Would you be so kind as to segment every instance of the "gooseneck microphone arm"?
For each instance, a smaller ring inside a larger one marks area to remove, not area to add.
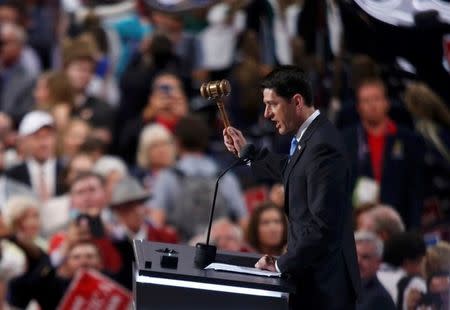
[[[254,157],[256,150],[255,146],[252,144],[246,144],[242,149],[237,160],[224,170],[220,173],[216,181],[212,205],[210,212],[208,228],[206,244],[208,247],[210,239],[210,233],[212,225],[212,220],[213,220],[216,201],[218,189],[219,182],[224,175],[229,171],[234,168],[238,166],[246,164],[251,161]]]
[[[256,152],[256,147],[252,144],[247,144],[242,149],[240,153],[240,158],[235,161],[228,167],[220,173],[216,181],[215,186],[214,194],[212,204],[210,211],[206,243],[196,243],[196,249],[195,262],[198,266],[203,268],[215,260],[216,252],[217,248],[213,245],[210,245],[210,238],[212,223],[214,217],[214,213],[219,183],[221,179],[227,172],[236,167],[242,165],[246,164],[252,160],[255,156]]]
[[[239,158],[239,159],[235,161],[235,162],[220,173],[216,181],[213,199],[212,206],[210,210],[209,220],[208,227],[206,245],[209,246],[211,228],[214,215],[215,208],[217,195],[218,190],[219,182],[224,175],[229,171],[234,168],[247,162],[248,162],[248,159]]]

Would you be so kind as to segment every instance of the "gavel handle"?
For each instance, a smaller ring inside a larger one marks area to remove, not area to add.
[[[229,127],[230,125],[229,119],[222,100],[217,100],[217,106],[221,115],[222,120],[225,128]]]

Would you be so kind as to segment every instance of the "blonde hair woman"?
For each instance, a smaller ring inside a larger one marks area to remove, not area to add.
[[[41,223],[39,207],[40,207],[39,202],[33,198],[24,196],[15,196],[8,200],[2,210],[3,219],[10,233],[10,239],[20,247],[25,248],[25,252],[38,250],[36,248],[46,251],[47,247],[46,241],[40,237]]]
[[[137,153],[137,161],[139,172],[137,173],[143,184],[147,190],[151,190],[157,176],[162,169],[170,167],[175,163],[176,155],[176,148],[173,135],[166,127],[158,124],[150,124],[143,128],[140,136]]]
[[[442,180],[450,180],[450,112],[444,101],[424,83],[413,83],[407,89],[404,96],[406,106],[415,119],[415,127],[417,131],[424,139],[426,143],[425,154],[425,170],[424,187],[426,200],[425,201],[425,206],[429,205],[435,208],[436,204],[445,213],[444,209],[450,188],[449,183]]]

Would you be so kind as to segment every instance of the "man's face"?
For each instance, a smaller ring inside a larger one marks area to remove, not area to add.
[[[276,92],[272,89],[267,89],[267,88],[263,90],[264,103],[265,105],[264,117],[269,120],[273,121],[277,130],[279,134],[283,135],[291,133],[296,131],[299,127],[299,122],[296,111],[297,110],[296,106],[293,102],[289,102],[282,97],[278,96]]]
[[[377,125],[384,121],[388,114],[388,110],[389,106],[388,101],[386,97],[384,87],[376,82],[371,84],[366,84],[360,87],[357,92],[357,101],[358,99],[357,108],[358,112],[362,121],[368,123],[372,125]]]
[[[2,6],[4,5],[0,6],[0,24],[9,23],[14,24],[18,24],[20,20],[20,16],[18,12],[14,8],[7,6]]]
[[[43,127],[36,132],[30,135],[26,138],[26,142],[31,156],[36,160],[40,162],[44,162],[51,158],[55,155],[55,149],[56,141],[55,130],[50,127]]]
[[[85,59],[78,60],[74,60],[68,65],[66,69],[66,73],[68,77],[73,88],[78,92],[84,92],[92,78],[94,70],[94,65],[92,61]]]
[[[211,237],[214,241],[214,242],[218,249],[222,250],[231,251],[241,251],[241,243],[234,231],[235,228],[230,224],[226,223],[221,225],[213,227],[211,233]]]
[[[101,259],[98,250],[94,245],[86,243],[87,244],[80,244],[71,249],[68,255],[66,263],[67,269],[70,275],[74,277],[75,273],[81,269],[92,269],[99,270],[101,267]]]
[[[124,206],[117,209],[116,212],[121,223],[127,227],[131,232],[137,233],[141,228],[144,223],[145,216],[146,212],[146,206],[141,203],[136,203],[129,206]]]
[[[380,259],[377,255],[375,245],[371,242],[366,242],[362,241],[356,243],[357,255],[361,278],[364,280],[370,279],[375,276],[380,264]]]
[[[73,184],[71,190],[71,199],[72,207],[84,214],[98,213],[104,208],[106,207],[107,202],[106,193],[103,185],[100,180],[96,177],[92,176],[80,180]]]
[[[14,32],[10,31],[0,31],[0,60],[3,65],[10,66],[14,64],[18,61],[21,54],[22,48],[22,44],[19,40]]]

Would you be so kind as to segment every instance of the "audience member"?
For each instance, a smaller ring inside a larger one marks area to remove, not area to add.
[[[153,219],[157,225],[163,225],[167,222],[175,226],[183,240],[188,240],[195,235],[203,233],[210,217],[207,211],[210,208],[214,191],[214,184],[220,170],[217,164],[205,154],[208,144],[208,128],[202,120],[191,115],[180,120],[175,127],[175,135],[180,156],[179,160],[172,169],[162,171],[154,187],[153,197],[150,203]],[[223,216],[228,216],[235,219],[244,227],[247,220],[247,213],[239,183],[232,174],[227,174],[221,180],[216,203],[215,214],[216,218]]]
[[[245,245],[243,233],[241,227],[232,222],[227,218],[222,218],[215,220],[212,224],[210,239],[211,242],[216,246],[218,250],[238,252],[245,252],[249,251],[248,247]],[[201,241],[206,243],[206,239]]]
[[[42,310],[51,310],[56,309],[58,305],[78,271],[89,269],[100,271],[102,268],[102,256],[99,249],[94,243],[87,241],[79,241],[69,246],[63,265],[55,268],[47,262],[44,262],[29,271],[23,279],[12,281],[9,288],[10,292],[9,297],[9,301],[12,306],[21,308],[25,308],[30,300],[36,300]]]
[[[117,224],[114,228],[113,234],[115,247],[117,248],[122,258],[122,267],[117,276],[118,281],[126,287],[132,289],[134,253],[132,242],[135,240],[147,240],[159,242],[178,243],[178,238],[175,231],[165,228],[157,228],[146,221],[146,209],[145,202],[150,196],[135,179],[129,177],[120,181],[116,186],[114,190],[110,206],[117,219]]]
[[[152,124],[146,126],[141,133],[136,157],[136,161],[139,169],[136,174],[139,178],[146,189],[151,192],[159,174],[163,169],[171,167],[175,163],[176,155],[176,150],[174,138],[171,132],[163,126],[158,124]]]
[[[98,174],[103,178],[105,182],[105,186],[107,201],[110,201],[115,188],[116,184],[129,175],[128,169],[126,165],[122,159],[118,157],[106,155],[98,159],[95,163],[93,168],[93,172]]]
[[[421,236],[413,233],[404,232],[393,237],[385,243],[383,257],[383,263],[377,273],[378,278],[389,293],[397,306],[398,309],[404,309],[406,297],[413,288],[424,293],[426,292],[426,282],[420,277],[422,264],[426,251],[424,242]]]
[[[450,111],[441,98],[429,88],[426,84],[420,83],[414,83],[408,87],[405,93],[405,100],[406,106],[415,120],[415,130],[425,139],[425,164],[424,187],[426,202],[430,204],[437,201],[439,210],[444,213],[447,221],[450,220],[450,198],[448,194],[450,190],[450,150]]]
[[[381,80],[373,79],[361,82],[356,90],[357,102],[357,109],[361,120],[360,124],[345,131],[344,136],[349,150],[353,173],[352,187],[355,188],[356,193],[366,191],[375,184],[379,187],[379,197],[373,197],[373,201],[391,205],[398,211],[408,228],[417,228],[420,223],[420,217],[423,204],[423,188],[422,184],[423,168],[422,143],[413,133],[399,126],[389,119],[388,114],[389,105],[384,84]]]
[[[0,74],[1,77],[0,110],[10,115],[17,124],[21,119],[32,107],[32,91],[34,84],[34,79],[26,69],[21,62],[21,54],[26,40],[24,30],[19,26],[12,24],[3,24],[0,28],[0,40],[1,44],[0,53],[0,65],[1,69]]]
[[[181,81],[176,75],[169,73],[160,73],[153,81],[147,104],[139,118],[130,120],[124,125],[121,132],[118,137],[118,153],[129,163],[134,163],[138,140],[139,135],[144,126],[154,122],[160,124],[173,131],[179,119],[187,115],[188,111],[188,103],[187,98],[182,86]]]
[[[64,72],[56,71],[50,71],[52,72],[47,72],[39,76],[34,91],[33,95],[35,103],[35,108],[47,111],[51,113],[55,120],[55,126],[58,130],[62,130],[66,126],[70,119],[74,103],[74,91],[70,82],[67,76]]]
[[[247,230],[247,240],[250,246],[251,246],[259,253],[275,256],[279,256],[285,251],[285,247],[287,243],[287,220],[281,208],[271,203],[265,203],[255,209],[251,215],[250,218]]]
[[[122,77],[120,86],[122,93],[121,103],[119,107],[118,120],[119,124],[125,123],[130,120],[138,118],[145,106],[151,90],[151,86],[154,78],[163,72],[176,72],[178,65],[178,58],[175,56],[172,43],[164,34],[156,33],[152,35],[149,47],[139,54],[132,60]]]
[[[405,231],[405,227],[401,218],[397,211],[389,206],[379,205],[372,208],[362,211],[358,216],[357,221],[357,230],[363,230],[373,232],[384,242],[385,242],[394,236]]]
[[[9,230],[11,236],[11,240],[17,243],[21,247],[35,246],[39,248],[43,251],[47,251],[47,246],[45,240],[40,237],[41,221],[39,207],[40,209],[38,202],[33,199],[20,196],[16,196],[11,198],[4,206],[2,212],[2,216],[4,221]]]
[[[10,197],[22,195],[25,196],[32,196],[33,193],[30,187],[22,183],[18,182],[11,178],[5,175],[4,170],[4,161],[5,152],[3,144],[0,139],[0,210],[1,210]]]
[[[26,115],[20,124],[19,129],[19,135],[23,138],[27,148],[28,153],[25,162],[13,167],[6,171],[7,176],[31,187],[37,196],[42,202],[46,201],[52,197],[63,194],[64,187],[61,179],[62,167],[62,163],[55,157],[56,139],[56,134],[54,126],[54,121],[50,114],[42,111],[33,111]]]
[[[108,131],[112,130],[114,119],[114,113],[111,107],[102,101],[87,94],[87,88],[94,75],[95,61],[95,47],[90,40],[81,37],[70,42],[66,42],[63,51],[64,67],[64,71],[67,75],[75,93],[75,97],[74,106],[72,110],[72,115],[80,118],[86,121],[95,129],[103,131]]]
[[[4,207],[3,215],[10,232],[9,240],[16,244],[23,252],[26,258],[26,272],[22,275],[10,281],[12,304],[13,305],[24,309],[32,298],[32,292],[28,289],[19,289],[19,287],[28,281],[33,274],[34,270],[44,263],[48,262],[48,257],[46,253],[47,245],[39,236],[40,230],[39,206],[37,201],[28,198],[20,197],[13,197]],[[17,286],[17,290],[13,289]],[[19,304],[14,303],[19,301]]]
[[[370,309],[376,310],[379,309],[396,309],[394,302],[389,294],[377,278],[377,272],[380,265],[383,252],[383,243],[374,233],[365,231],[356,231],[355,236],[356,248],[360,273],[362,281],[362,293],[357,305],[357,310]]]
[[[71,205],[70,198],[70,186],[79,175],[92,171],[94,165],[94,161],[89,155],[82,153],[77,153],[70,161],[67,165],[64,171],[64,183],[66,190],[64,194],[51,199],[41,206],[41,216],[46,220],[42,222],[42,235],[45,237],[49,237],[61,230],[67,228],[70,222],[70,209]]]
[[[113,245],[111,239],[111,217],[109,216],[108,203],[104,179],[99,175],[92,172],[88,172],[78,175],[72,183],[70,190],[70,200],[71,204],[69,213],[71,222],[66,232],[62,232],[53,236],[50,242],[50,254],[54,265],[59,266],[64,258],[67,250],[72,244],[82,240],[88,240],[92,241],[98,246],[102,253],[109,253],[103,257],[103,262],[105,270],[114,273],[119,271],[122,263],[120,255]]]
[[[82,145],[83,145],[90,133],[91,129],[88,123],[83,120],[74,118],[70,120],[61,132],[59,147],[58,153],[64,164],[67,164],[75,155],[79,153]]]
[[[272,185],[269,192],[269,200],[274,204],[283,209],[285,205],[285,196],[284,185],[279,183],[275,183],[277,184]]]
[[[179,60],[179,64],[176,71],[179,72],[180,76],[185,83],[186,89],[190,90],[196,79],[201,73],[203,66],[202,59],[203,53],[198,38],[183,30],[183,19],[181,15],[176,13],[166,12],[159,10],[153,10],[151,14],[151,18],[155,27],[155,30],[165,34],[173,44],[175,53]]]
[[[417,294],[422,298],[415,304],[419,306],[421,305],[426,306],[434,305],[435,309],[449,309],[450,303],[450,243],[442,241],[428,248],[425,256],[424,265],[424,275],[427,281],[428,291],[428,296],[424,296],[421,294]],[[427,301],[427,297],[429,297]]]
[[[107,155],[108,144],[100,138],[99,138],[91,134],[86,139],[85,143],[80,147],[80,152],[88,154],[94,161],[95,162],[99,159],[103,157],[105,155]]]

